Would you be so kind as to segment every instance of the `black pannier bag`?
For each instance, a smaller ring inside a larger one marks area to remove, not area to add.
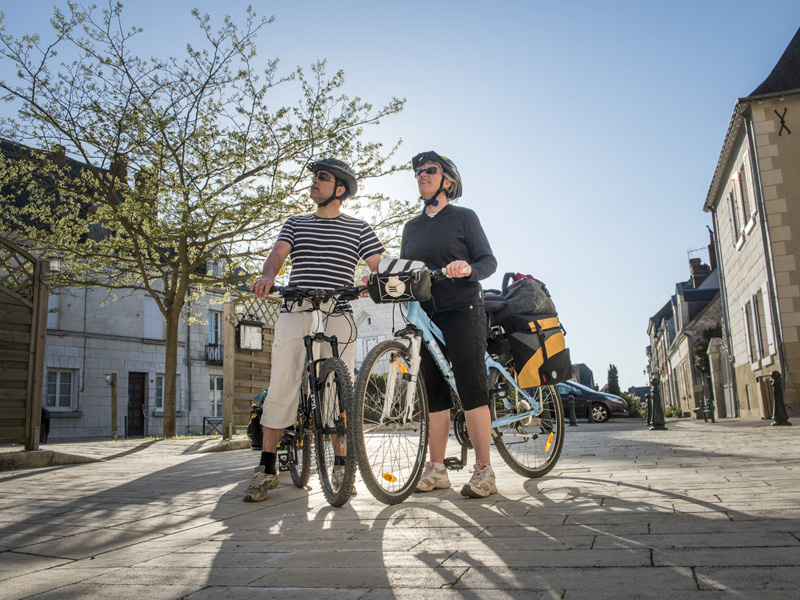
[[[555,306],[544,283],[529,276],[508,273],[504,276],[502,296],[506,299],[506,306],[492,316],[505,329],[514,360],[518,383],[522,389],[566,381],[572,378],[571,362],[569,350],[566,346],[565,331],[559,320]],[[514,283],[507,285],[509,279],[515,279]]]
[[[431,285],[430,274],[425,268],[425,264],[421,261],[385,258],[380,260],[377,271],[369,275],[367,287],[371,299],[376,303],[392,303],[414,301],[424,302],[431,299]]]

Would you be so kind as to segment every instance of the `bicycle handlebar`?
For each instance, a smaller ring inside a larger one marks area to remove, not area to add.
[[[433,270],[429,269],[428,270],[431,275],[431,280],[436,281],[447,278],[446,271],[446,267],[434,269]],[[471,265],[467,265],[462,271],[462,274],[469,276],[472,271]]]
[[[277,293],[280,297],[286,300],[293,300],[308,299],[314,302],[324,303],[334,299],[339,300],[354,300],[360,298],[360,293],[363,288],[352,286],[344,286],[334,289],[326,290],[306,288],[291,285],[289,286],[271,286],[269,293],[273,294]]]

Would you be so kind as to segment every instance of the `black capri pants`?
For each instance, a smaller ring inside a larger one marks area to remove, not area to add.
[[[456,385],[463,409],[470,410],[489,404],[487,373],[485,359],[487,326],[483,303],[435,313],[430,318],[441,329],[446,346],[445,353],[450,361],[456,381]],[[451,395],[451,389],[423,342],[421,353],[420,369],[427,393],[430,413],[452,409],[454,405]]]

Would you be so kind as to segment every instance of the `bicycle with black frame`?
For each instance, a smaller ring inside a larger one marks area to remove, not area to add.
[[[343,506],[353,493],[357,467],[353,442],[347,426],[347,415],[353,413],[353,389],[349,369],[338,353],[340,341],[334,336],[325,335],[323,322],[325,318],[331,318],[337,301],[355,300],[359,297],[360,290],[353,286],[345,286],[330,290],[320,290],[291,286],[272,287],[269,292],[286,301],[296,303],[309,303],[314,320],[311,333],[303,338],[307,358],[303,365],[301,389],[296,421],[294,425],[285,429],[278,446],[279,470],[288,470],[295,486],[304,487],[310,479],[312,446],[315,450],[317,469],[324,496],[331,506]],[[327,358],[315,358],[315,344],[330,344],[332,356]]]

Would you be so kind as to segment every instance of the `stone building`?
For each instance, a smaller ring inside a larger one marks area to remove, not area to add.
[[[773,406],[772,391],[768,376],[773,371],[781,371],[785,384],[785,401],[790,415],[800,414],[800,277],[797,260],[800,250],[800,81],[800,33],[799,29],[769,76],[747,96],[737,100],[703,209],[712,214],[715,227],[722,302],[725,320],[724,348],[735,375],[735,394],[742,417],[770,418]]]
[[[714,394],[713,373],[697,370],[695,353],[698,342],[708,342],[713,330],[721,327],[722,316],[718,270],[714,268],[713,240],[710,251],[711,266],[703,264],[699,258],[690,259],[689,263],[691,276],[687,281],[676,283],[674,296],[649,320],[647,333],[651,341],[647,351],[651,376],[658,374],[661,381],[661,397],[665,406],[674,406],[687,417],[707,398],[714,398],[717,403],[724,402],[723,391],[718,398]],[[718,374],[718,381],[728,381]]]

